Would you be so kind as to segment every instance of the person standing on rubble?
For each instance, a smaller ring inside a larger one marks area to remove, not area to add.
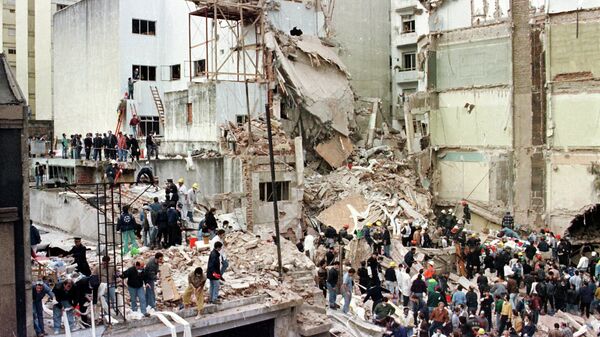
[[[402,236],[402,245],[405,247],[409,247],[411,238],[412,230],[410,226],[410,223],[406,220],[404,220],[403,225],[403,226],[400,232]]]
[[[340,307],[336,304],[337,292],[337,286],[339,275],[339,270],[340,266],[339,261],[334,261],[331,268],[329,270],[327,276],[326,284],[328,292],[328,301],[330,309],[337,309]]]
[[[127,283],[128,289],[130,296],[130,303],[132,311],[136,312],[137,310],[138,300],[141,309],[141,313],[146,317],[151,316],[146,312],[147,305],[146,300],[145,287],[148,287],[147,280],[147,276],[145,272],[143,262],[136,261],[134,266],[131,267],[124,271],[121,277],[123,279],[127,279]]]
[[[130,249],[129,246],[137,248],[138,246],[136,240],[135,233],[135,229],[137,224],[133,215],[129,213],[129,205],[123,206],[123,211],[120,217],[117,224],[116,230],[121,232],[123,242],[122,253],[124,255],[128,253]]]
[[[210,281],[209,288],[209,302],[213,304],[220,304],[220,301],[218,300],[220,281],[224,281],[220,272],[221,268],[220,261],[220,251],[222,247],[222,242],[216,242],[213,249],[210,254],[208,262],[207,271],[207,277]]]
[[[34,328],[35,332],[38,337],[45,335],[44,323],[43,314],[44,314],[43,307],[43,300],[46,295],[50,299],[54,300],[54,295],[50,288],[42,281],[38,281],[33,284],[32,290],[32,295],[33,303],[32,308]]]
[[[168,205],[168,207],[175,207],[179,199],[178,193],[178,189],[177,188],[173,182],[173,179],[167,179],[167,184],[165,188],[165,200]]]
[[[215,243],[220,242],[222,245],[221,250],[219,251],[221,259],[221,263],[220,274],[223,275],[226,271],[229,265],[229,264],[225,250],[225,230],[223,229],[218,229],[217,234],[214,238],[209,241],[209,247],[214,247]]]
[[[384,250],[384,254],[387,258],[391,258],[391,254],[392,244],[390,229],[392,229],[391,225],[390,227],[385,227],[384,230],[382,237],[383,248]]]
[[[75,296],[73,288],[73,282],[69,277],[63,281],[59,282],[53,289],[52,291],[55,296],[53,303],[53,325],[55,334],[60,334],[63,312],[66,312],[68,322],[72,332],[75,327],[75,320],[73,310],[75,302]]]
[[[182,217],[187,215],[187,202],[186,198],[188,190],[185,184],[184,185],[184,180],[183,178],[179,178],[177,183],[177,187],[178,201],[180,203],[183,205],[182,212]]]
[[[193,223],[193,214],[195,205],[197,201],[197,192],[199,188],[199,184],[198,183],[194,183],[190,189],[186,192],[185,199],[185,207],[186,211],[185,215],[188,220],[192,223]]]
[[[159,271],[160,267],[164,262],[164,256],[162,252],[157,252],[154,256],[149,259],[145,267],[146,281],[147,286],[146,291],[146,304],[155,310],[156,304],[155,285],[158,278]]]
[[[116,305],[116,280],[114,270],[115,266],[110,264],[110,257],[107,255],[101,257],[101,264],[96,266],[92,272],[92,276],[97,277],[99,283],[103,283],[106,284],[106,290],[105,299],[112,309],[114,310]],[[97,298],[95,300],[97,303]],[[97,294],[94,296],[97,297]],[[97,292],[97,288],[95,291]]]
[[[209,235],[209,239],[211,239],[216,235],[216,231],[218,227],[217,221],[214,214],[217,210],[216,208],[210,208],[208,212],[205,215],[205,221],[204,225],[205,225]]]
[[[389,264],[389,268],[387,268],[384,275],[385,283],[387,290],[392,294],[393,298],[393,299],[397,298],[398,293],[397,288],[396,265],[396,264],[393,260]]]
[[[85,156],[86,160],[90,160],[90,157],[93,144],[92,134],[91,133],[87,133],[85,138],[84,139],[84,146]]]
[[[360,262],[360,266],[358,269],[357,274],[359,278],[359,287],[361,294],[365,294],[369,286],[371,281],[370,280],[369,273],[366,267],[366,261],[362,261]]]
[[[352,299],[352,295],[354,287],[354,282],[353,278],[355,274],[355,268],[350,268],[343,278],[343,282],[341,288],[341,292],[343,299],[344,297],[343,313],[348,314],[349,310],[350,303]]]
[[[155,232],[154,228],[155,228],[154,224],[156,219],[152,219],[152,214],[150,206],[146,203],[142,206],[142,211],[140,214],[140,220],[142,224],[143,233],[142,237],[142,241],[143,245],[147,247],[151,247],[155,239],[151,236]]]
[[[130,135],[129,140],[129,147],[131,151],[131,155],[132,161],[139,161],[140,155],[140,150],[139,143],[137,139],[134,135]]]
[[[103,141],[101,136],[100,133],[96,133],[96,134],[92,141],[93,151],[93,160],[96,161],[102,161],[102,155]]]
[[[146,137],[146,142],[147,158],[150,159],[153,153],[155,155],[155,159],[158,160],[158,146],[154,139],[153,135],[149,133]]]
[[[184,292],[183,297],[183,302],[186,308],[191,307],[191,301],[192,293],[196,297],[196,302],[197,314],[196,319],[200,318],[202,314],[204,306],[204,287],[207,279],[201,267],[197,267],[188,276],[188,285]]]
[[[117,140],[118,160],[118,161],[125,162],[127,161],[127,140],[125,136],[124,136],[122,132],[119,132]]]
[[[86,254],[87,248],[81,244],[81,237],[74,237],[74,245],[71,249],[67,254],[68,256],[72,256],[77,266],[76,270],[80,273],[87,276],[91,275],[91,271],[88,263]]]
[[[412,247],[409,252],[408,251],[404,258],[404,262],[408,267],[409,271],[415,261],[414,256],[416,253],[416,248],[414,247]]]
[[[461,203],[463,207],[463,219],[464,223],[469,224],[470,224],[471,218],[471,211],[469,206],[466,200],[462,200]]]
[[[169,235],[169,239],[168,243],[167,248],[176,245],[181,244],[181,230],[179,225],[180,221],[180,215],[178,210],[174,206],[170,206],[167,212],[167,218]]]
[[[168,204],[166,202],[162,204],[160,211],[157,214],[156,218],[156,222],[158,229],[155,242],[157,247],[167,248],[170,238],[167,211]]]

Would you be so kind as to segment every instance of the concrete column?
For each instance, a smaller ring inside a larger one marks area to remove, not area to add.
[[[535,216],[531,210],[532,190],[532,156],[533,152],[532,143],[532,119],[533,115],[532,108],[532,60],[531,29],[529,21],[529,2],[518,0],[511,0],[513,26],[512,43],[513,85],[513,120],[514,166],[515,170],[513,191],[514,201],[513,210],[516,223],[525,224],[532,224]]]
[[[4,22],[3,17],[4,17],[3,13],[4,13],[3,9],[4,1],[1,1],[0,4],[0,13],[2,13],[2,15],[0,15],[0,27],[3,27]],[[4,44],[3,37],[4,29],[2,29],[2,34],[0,34],[0,45],[1,51],[6,53],[7,51],[8,50],[4,50]]]
[[[28,13],[29,9],[29,2],[26,0],[18,0],[16,3],[16,48],[17,53],[16,56],[16,79],[25,99],[28,100],[29,92],[29,70],[28,57],[29,53],[28,42],[29,37],[28,30],[28,25],[29,17]]]
[[[52,68],[51,37],[52,7],[51,0],[36,0],[35,9],[35,38],[34,42],[35,52],[35,95],[36,119],[47,120],[52,119]]]
[[[407,139],[406,146],[409,154],[414,153],[414,125],[413,118],[410,107],[409,101],[410,100],[406,99],[403,105],[404,113],[404,118],[406,135]]]

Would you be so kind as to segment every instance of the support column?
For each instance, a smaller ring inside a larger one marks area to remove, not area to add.
[[[533,122],[532,97],[532,52],[529,2],[518,0],[511,0],[513,25],[512,44],[513,84],[513,121],[514,167],[513,210],[516,224],[533,224],[537,214],[532,207],[532,159],[534,152],[532,141]]]
[[[35,7],[35,36],[34,40],[35,56],[35,115],[36,119],[44,120],[48,120],[52,119],[52,57],[51,49],[52,19],[52,5],[50,0],[36,0]]]

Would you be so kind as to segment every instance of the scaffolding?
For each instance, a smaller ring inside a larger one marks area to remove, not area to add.
[[[97,237],[98,243],[97,250],[98,256],[99,274],[98,276],[101,282],[103,275],[112,275],[116,276],[121,275],[124,269],[121,248],[120,248],[122,240],[121,233],[116,230],[116,226],[123,206],[122,189],[122,184],[132,184],[135,182],[120,182],[115,184],[103,183],[69,185],[65,186],[65,191],[73,192],[80,199],[95,209],[97,217]],[[113,324],[113,320],[118,324],[117,317],[126,322],[125,309],[125,285],[123,279],[116,279],[110,280],[106,277],[108,282],[106,290],[106,299],[107,309],[102,306],[102,316],[109,325]],[[155,185],[150,185],[128,204],[133,203],[151,187]],[[110,262],[103,266],[102,259],[105,255],[110,258]],[[120,292],[115,291],[119,286],[123,290]],[[115,289],[113,298],[111,288]],[[83,194],[94,195],[91,197],[87,197]]]
[[[193,0],[197,10],[191,11],[188,16],[189,60],[189,76],[190,82],[196,77],[201,75],[210,80],[230,80],[240,82],[254,81],[261,82],[267,78],[264,69],[265,25],[264,11],[262,7],[262,1],[242,1],[238,2],[214,0]],[[236,40],[235,45],[219,59],[218,32],[220,27],[226,28],[232,33]],[[204,17],[204,41],[196,44],[192,40],[192,17]],[[192,51],[196,48],[204,46],[205,51],[205,62],[203,71],[194,70],[194,60],[192,60]],[[223,68],[231,58],[235,58],[235,72]],[[245,40],[253,29],[255,39],[253,44],[247,44]]]

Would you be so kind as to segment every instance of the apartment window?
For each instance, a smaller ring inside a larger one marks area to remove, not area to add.
[[[15,13],[15,9],[10,9],[9,12],[11,13]]]
[[[132,19],[132,33],[134,34],[149,35],[156,35],[156,28],[155,30],[156,22],[154,21],[145,20],[137,19]]]
[[[16,30],[13,28],[8,28],[7,30],[7,34],[10,36],[15,36],[16,34]]]
[[[154,133],[158,134],[160,133],[159,126],[159,117],[149,116],[139,116],[140,122],[140,126],[142,134],[145,136],[149,134],[154,134]]]
[[[401,71],[412,71],[416,69],[416,53],[414,52],[409,52],[407,53],[403,53],[402,56],[403,62]]]
[[[277,201],[284,201],[290,199],[290,181],[282,181],[280,182],[275,182],[275,188],[277,195]],[[273,193],[272,186],[271,182],[265,182],[259,183],[260,193],[260,200],[267,202],[273,202],[274,201],[273,197]]]
[[[59,11],[63,9],[64,9],[70,5],[64,4],[57,4],[57,11]]]
[[[402,18],[402,33],[410,33],[415,32],[415,20],[413,15],[403,15]]]
[[[170,66],[170,79],[173,80],[179,80],[181,77],[181,69],[180,64],[176,64],[178,65],[174,65]]]
[[[192,103],[187,103],[187,119],[186,123],[189,125],[193,124],[193,116]]]
[[[8,50],[8,54],[10,54],[15,55],[16,53],[16,49],[12,48],[9,48]]]
[[[242,126],[246,124],[247,122],[247,115],[236,115],[236,122],[238,126]]]
[[[132,78],[137,80],[146,81],[156,81],[156,66],[134,65],[132,67]]]
[[[194,63],[194,76],[202,76],[206,70],[206,61],[203,59],[199,60],[195,60]]]

